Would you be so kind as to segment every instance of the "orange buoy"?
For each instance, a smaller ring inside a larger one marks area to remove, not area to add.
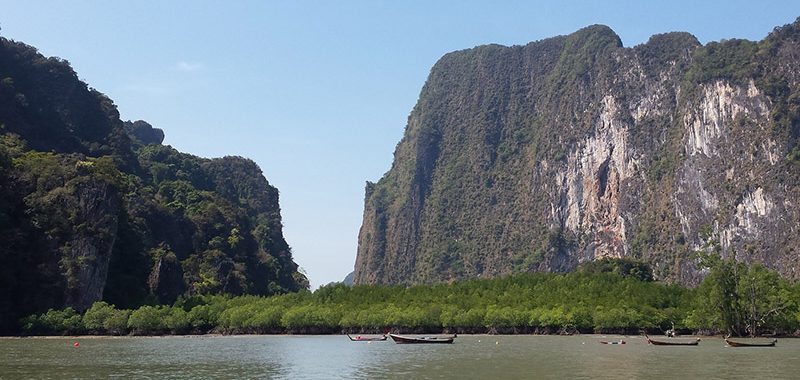
[[[74,341],[73,346],[77,348],[78,347],[80,346],[79,342],[75,342]]]

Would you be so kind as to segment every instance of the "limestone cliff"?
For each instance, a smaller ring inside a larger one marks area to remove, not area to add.
[[[512,47],[489,45],[447,54],[433,67],[395,153],[392,168],[376,183],[367,183],[364,215],[355,267],[355,283],[427,283],[531,271],[569,271],[581,263],[603,257],[632,257],[652,262],[658,278],[692,284],[700,277],[694,252],[714,249],[746,261],[758,260],[792,278],[798,278],[800,207],[796,201],[800,192],[800,83],[800,21],[777,29],[761,42],[730,40],[703,46],[687,32],[655,35],[645,44],[625,49],[616,34],[605,26],[590,26],[572,34]]]
[[[183,153],[162,144],[165,133],[143,121],[122,122],[112,100],[83,83],[65,60],[44,57],[32,47],[0,37],[0,242],[0,334],[16,331],[20,317],[68,306],[82,312],[101,299],[124,309],[148,303],[171,303],[181,296],[212,294],[247,294],[270,295],[308,288],[308,280],[300,273],[283,236],[277,189],[270,185],[255,162],[241,157],[206,159]]]

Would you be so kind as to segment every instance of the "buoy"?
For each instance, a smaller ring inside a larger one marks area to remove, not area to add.
[[[79,342],[75,342],[74,341],[73,346],[77,348],[78,347],[80,346]]]
[[[496,345],[499,345],[499,341],[496,341]]]

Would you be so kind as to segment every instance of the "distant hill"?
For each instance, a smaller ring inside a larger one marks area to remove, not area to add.
[[[760,42],[732,39],[702,45],[688,32],[653,35],[647,43],[626,49],[612,29],[597,24],[572,33],[519,46],[486,45],[447,54],[433,66],[394,154],[392,168],[376,183],[367,183],[363,218],[355,268],[355,283],[432,283],[533,271],[570,271],[582,263],[605,257],[633,258],[651,263],[658,279],[694,285],[702,275],[697,268],[696,251],[713,251],[748,262],[759,261],[792,279],[800,279],[800,144],[800,21],[778,28]]]
[[[283,236],[277,189],[271,187],[254,161],[239,157],[206,159],[186,154],[162,144],[164,132],[142,121],[122,122],[112,100],[81,82],[66,60],[43,56],[30,46],[0,37],[0,241],[0,333],[13,331],[19,317],[53,308],[72,307],[80,311],[101,299],[122,308],[174,301],[178,296],[204,294],[271,294],[295,291],[309,287],[306,277],[299,273]]]
[[[350,272],[343,280],[342,282],[344,285],[351,286],[354,284],[354,272]]]

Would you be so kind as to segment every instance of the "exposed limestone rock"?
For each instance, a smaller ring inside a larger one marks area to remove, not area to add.
[[[179,262],[172,252],[158,258],[148,280],[151,293],[156,296],[159,302],[168,304],[173,303],[184,292],[185,288],[183,281],[183,271]]]
[[[768,117],[768,109],[765,98],[755,86],[752,79],[747,88],[738,87],[723,81],[718,81],[711,85],[702,86],[703,95],[702,99],[695,109],[689,111],[685,116],[684,122],[690,131],[687,144],[687,151],[689,155],[703,154],[708,157],[718,155],[715,145],[723,143],[735,120],[739,117],[746,117],[750,119],[763,120]]]
[[[88,309],[93,303],[102,299],[114,243],[116,236],[119,208],[120,204],[115,189],[106,183],[98,182],[88,182],[76,189],[78,204],[69,205],[76,211],[75,229],[73,237],[70,241],[62,242],[62,256],[61,265],[68,274],[68,279],[65,290],[65,305],[80,311]]]
[[[145,121],[139,120],[133,122],[129,121],[124,122],[123,125],[125,130],[134,140],[146,145],[157,144],[161,144],[163,141],[165,136],[163,130],[154,127]]]
[[[627,144],[628,127],[614,117],[619,112],[615,100],[610,94],[602,99],[601,113],[596,123],[594,133],[585,139],[568,158],[566,168],[556,174],[556,182],[561,189],[559,206],[552,209],[551,216],[562,227],[574,233],[588,232],[595,235],[593,242],[596,257],[614,256],[619,258],[624,254],[625,228],[624,218],[619,214],[618,206],[622,184],[635,174],[636,164],[632,159]]]
[[[433,68],[396,151],[392,169],[377,183],[368,185],[355,269],[355,283],[417,283],[502,275],[522,271],[564,271],[600,257],[633,257],[651,262],[659,278],[693,284],[702,276],[693,251],[719,249],[723,255],[749,261],[758,260],[792,278],[800,278],[795,247],[799,245],[800,210],[794,201],[800,194],[797,164],[789,158],[800,131],[794,123],[791,95],[800,93],[796,55],[800,52],[799,22],[777,30],[762,43],[735,40],[702,47],[689,33],[671,33],[654,36],[646,44],[624,49],[616,35],[605,26],[592,26],[569,35],[511,47],[492,45],[447,54]]]

